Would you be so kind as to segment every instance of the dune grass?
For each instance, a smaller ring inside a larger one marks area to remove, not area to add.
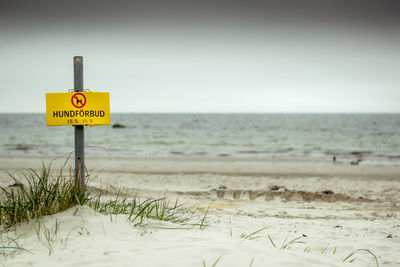
[[[22,173],[23,178],[19,179],[11,175],[14,184],[7,187],[0,187],[0,225],[7,229],[21,222],[27,222],[45,216],[61,212],[75,205],[86,205],[89,201],[89,197],[86,191],[75,186],[74,179],[66,179],[61,172],[55,179],[50,179],[50,169],[43,167],[41,174],[31,169],[28,173]]]
[[[260,228],[260,229],[253,232],[249,234],[243,233],[242,233],[240,237],[244,239],[252,240],[255,239],[261,238],[264,236],[256,236],[257,233],[259,233],[264,230],[270,227],[268,226],[266,227]]]
[[[347,262],[345,261],[349,260],[347,261],[352,262],[358,258],[356,257],[353,256],[359,252],[364,252],[368,253],[373,256],[373,258],[377,267],[379,267],[379,263],[376,255],[368,249],[357,249],[349,254],[348,256],[343,259],[343,262]],[[353,257],[355,258],[352,258]]]
[[[111,220],[113,220],[112,216],[127,215],[129,221],[135,225],[142,225],[145,221],[150,220],[168,221],[176,224],[197,226],[201,229],[204,225],[206,214],[202,218],[199,223],[190,223],[198,209],[192,210],[189,208],[183,208],[181,204],[178,204],[178,199],[172,202],[168,198],[150,199],[146,199],[142,201],[138,198],[129,199],[125,196],[122,196],[122,193],[118,193],[116,197],[111,200],[103,201],[101,200],[101,196],[98,196],[91,198],[87,205],[91,207],[98,212],[110,216]]]
[[[295,238],[288,241],[288,237],[287,235],[281,246],[277,246],[275,242],[274,242],[269,234],[267,234],[267,236],[269,240],[273,247],[283,250],[286,249],[290,249],[291,245],[298,244],[306,244],[306,242],[301,240],[304,236],[299,236]],[[373,257],[376,267],[380,267],[377,256],[370,250],[368,249],[357,249],[346,256],[342,261],[352,263],[358,258],[354,256],[360,252],[365,252],[369,254]],[[326,245],[326,246],[322,248],[320,253],[323,255],[326,255],[329,245]],[[310,253],[311,249],[311,247],[307,246],[306,247],[303,252]],[[331,255],[335,255],[337,253],[337,249],[338,248],[334,247]],[[257,232],[261,230],[256,231]]]
[[[119,215],[127,215],[129,221],[137,225],[143,224],[145,220],[154,220],[167,221],[179,224],[196,226],[203,230],[206,225],[205,222],[208,210],[203,217],[193,223],[192,222],[198,209],[184,208],[179,204],[177,200],[173,202],[166,198],[141,200],[137,198],[129,198],[123,195],[121,190],[116,196],[106,200],[101,196],[97,196],[91,195],[87,189],[75,186],[74,178],[71,171],[68,176],[63,175],[62,170],[53,178],[50,177],[50,169],[43,166],[42,172],[39,173],[33,170],[26,173],[22,173],[22,180],[10,175],[14,184],[7,187],[0,187],[0,225],[6,230],[20,223],[38,219],[44,216],[59,213],[77,205],[86,205],[92,208],[96,211],[110,216],[111,220]]]

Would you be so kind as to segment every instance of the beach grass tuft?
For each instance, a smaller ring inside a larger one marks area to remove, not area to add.
[[[120,193],[119,192],[114,199],[106,201],[102,201],[100,196],[98,196],[89,201],[88,205],[98,212],[107,215],[128,215],[128,220],[136,225],[142,225],[147,220],[153,220],[166,221],[183,225],[189,224],[194,215],[194,214],[187,209],[183,208],[182,205],[178,204],[178,199],[172,202],[168,198],[150,199],[146,199],[142,201],[138,198],[129,199]]]
[[[195,225],[198,226],[199,226],[200,231],[201,230],[204,230],[207,226],[206,222],[206,218],[210,209],[210,208],[213,203],[214,202],[211,202],[206,211],[203,217],[199,223]]]
[[[290,249],[291,245],[296,244],[305,244],[307,243],[301,240],[304,236],[299,236],[289,241],[288,242],[288,237],[287,235],[280,247],[277,246],[269,234],[267,234],[267,236],[273,247],[279,249],[283,250],[284,249]],[[370,250],[368,249],[357,249],[346,256],[342,261],[343,262],[347,262],[345,261],[352,263],[358,258],[354,255],[359,254],[359,252],[365,252],[369,254],[373,257],[376,267],[380,267],[377,256]],[[329,244],[328,244],[320,250],[322,255],[326,255],[329,247]],[[304,250],[305,253],[309,253],[311,252],[311,248],[310,246],[306,246]],[[337,251],[337,247],[334,247],[332,251],[332,255],[336,255]]]
[[[261,238],[264,236],[256,236],[257,233],[259,233],[264,230],[270,227],[268,226],[266,227],[264,227],[253,232],[249,234],[243,233],[242,233],[240,237],[244,239],[247,239],[249,240]]]
[[[26,173],[22,173],[23,178],[19,179],[14,176],[10,175],[13,182],[12,186],[4,187],[0,187],[0,225],[6,230],[20,223],[38,219],[44,216],[59,213],[77,205],[86,205],[98,212],[110,216],[111,221],[119,215],[127,215],[129,221],[137,225],[141,225],[147,220],[153,220],[166,221],[183,225],[188,225],[197,226],[201,229],[204,229],[208,209],[203,217],[197,222],[193,223],[197,209],[194,211],[189,208],[185,208],[178,204],[178,199],[171,201],[167,198],[151,199],[146,199],[142,201],[138,197],[130,198],[124,196],[122,188],[112,199],[104,200],[101,195],[96,196],[92,196],[86,188],[81,188],[75,185],[74,179],[71,171],[67,177],[63,175],[62,170],[54,177],[50,177],[50,169],[44,166],[41,173],[31,170]]]
[[[14,183],[13,185],[6,187],[0,187],[0,223],[6,230],[17,224],[23,222],[27,222],[44,216],[58,213],[64,211],[73,206],[78,205],[85,205],[89,200],[88,195],[85,190],[75,186],[74,179],[66,179],[61,172],[55,179],[50,179],[50,169],[43,166],[41,174],[31,169],[28,173],[22,173],[23,178],[19,179],[11,175],[10,176]]]
[[[379,263],[376,255],[368,249],[357,249],[349,254],[348,256],[343,259],[343,262],[346,262],[348,260],[350,262],[356,261],[357,257],[354,257],[354,255],[360,252],[366,252],[373,256],[376,266],[379,267]]]
[[[9,258],[14,258],[18,253],[25,252],[32,254],[32,252],[23,247],[22,243],[20,239],[21,235],[19,236],[9,236],[8,233],[1,233],[0,236],[0,265],[5,266],[9,266],[7,262]]]
[[[269,234],[267,234],[269,240],[273,246],[273,247],[278,248],[282,250],[286,249],[290,249],[291,245],[296,244],[305,244],[305,242],[300,240],[303,238],[303,236],[299,236],[293,239],[288,241],[288,234],[282,243],[283,244],[279,247],[276,246],[275,242],[274,242]],[[305,252],[308,252],[312,249],[310,248],[308,249],[306,248]]]

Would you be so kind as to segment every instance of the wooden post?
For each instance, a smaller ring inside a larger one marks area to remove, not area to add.
[[[74,125],[75,141],[75,185],[82,190],[85,186],[85,163],[84,140],[84,125]],[[83,92],[83,57],[79,56],[74,56],[74,92]]]

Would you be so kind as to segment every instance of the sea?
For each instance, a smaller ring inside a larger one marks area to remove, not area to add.
[[[115,157],[218,157],[251,158],[309,158],[313,159],[326,158],[352,160],[358,160],[360,164],[377,164],[400,165],[400,114],[147,114],[132,113],[128,114],[111,114],[111,125],[107,126],[85,127],[85,136],[86,154],[107,158],[109,154]],[[4,157],[11,156],[36,156],[57,157],[74,150],[74,126],[47,127],[45,114],[0,114],[0,155]],[[115,123],[123,124],[126,128],[112,128]]]

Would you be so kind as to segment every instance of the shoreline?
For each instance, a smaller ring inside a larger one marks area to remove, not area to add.
[[[381,180],[387,180],[400,181],[400,165],[352,165],[345,162],[333,162],[320,158],[315,159],[311,158],[248,158],[218,157],[122,157],[112,158],[112,161],[100,157],[86,156],[86,166],[89,172],[102,168],[100,172],[107,173],[158,174],[215,174],[231,176],[265,176],[285,178],[305,178],[314,177],[325,178],[334,177],[354,179]],[[33,156],[28,156],[22,157],[14,155],[12,156],[0,155],[0,172],[28,169],[40,170],[43,165],[48,167],[52,159],[49,157]],[[52,168],[60,168],[64,164],[67,157],[63,157],[52,162]],[[66,164],[67,168],[74,166],[73,155]]]

